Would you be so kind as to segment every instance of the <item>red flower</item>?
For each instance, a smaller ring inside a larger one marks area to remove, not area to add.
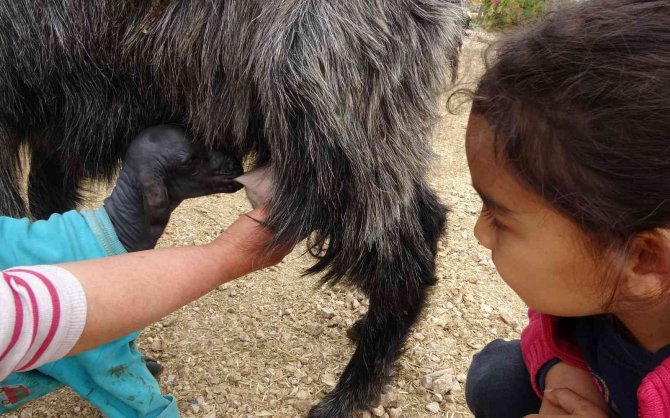
[[[501,0],[491,0],[494,5],[498,5],[500,1]]]

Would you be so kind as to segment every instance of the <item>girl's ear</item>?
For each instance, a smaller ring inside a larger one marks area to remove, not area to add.
[[[629,295],[634,298],[647,299],[658,297],[664,293],[670,283],[670,230],[658,228],[652,231],[640,234],[633,239],[626,262],[625,275],[625,286]]]

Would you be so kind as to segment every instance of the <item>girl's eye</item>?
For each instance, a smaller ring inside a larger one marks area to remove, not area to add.
[[[482,206],[481,214],[489,223],[495,230],[498,230],[505,229],[505,225],[500,222],[492,213],[489,208],[485,205]]]

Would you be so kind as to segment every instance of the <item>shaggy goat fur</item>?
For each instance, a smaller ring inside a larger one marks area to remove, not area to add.
[[[16,216],[28,214],[19,192],[19,148],[27,144],[31,158],[28,194],[30,211],[37,219],[75,207],[82,178],[112,180],[130,139],[145,127],[169,122],[182,125],[207,146],[232,154],[256,167],[271,163],[275,186],[268,223],[276,232],[276,243],[294,244],[310,236],[310,248],[318,260],[310,272],[324,272],[324,282],[346,280],[370,296],[370,313],[356,325],[360,335],[358,348],[335,390],[309,414],[314,417],[346,417],[355,409],[368,407],[378,396],[386,374],[401,351],[406,335],[423,307],[429,285],[433,284],[435,249],[445,221],[445,210],[424,180],[431,155],[430,138],[436,120],[438,97],[456,66],[464,17],[457,0],[215,0],[207,1],[141,0],[7,0],[0,2],[0,214]]]

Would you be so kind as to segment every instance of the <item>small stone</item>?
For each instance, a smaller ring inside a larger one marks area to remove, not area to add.
[[[320,335],[323,331],[324,327],[322,325],[314,323],[311,323],[306,325],[305,329],[307,333],[315,337]]]
[[[335,317],[335,313],[333,310],[325,308],[322,308],[321,311],[322,314],[326,319],[330,319]]]
[[[472,284],[477,284],[478,282],[478,278],[476,277],[470,277],[469,279],[468,277],[468,282]]]
[[[381,398],[381,404],[386,407],[393,407],[397,406],[398,401],[398,397],[396,392],[392,390],[391,390],[382,394],[380,400]]]
[[[303,390],[299,390],[295,395],[296,398],[301,400],[305,400],[310,398],[310,394],[307,391]]]
[[[481,307],[481,311],[485,313],[486,314],[490,314],[493,312],[493,308],[489,305],[485,304],[482,304]]]
[[[452,378],[450,375],[446,375],[432,382],[432,389],[434,393],[438,394],[443,395],[447,393],[452,390],[453,384]]]
[[[426,406],[426,410],[427,410],[432,413],[438,413],[440,410],[440,405],[436,402],[432,402],[427,405]]]
[[[384,406],[380,405],[376,407],[371,409],[370,411],[374,416],[379,417],[383,416],[385,412]]]
[[[294,376],[299,379],[302,378],[303,378],[308,375],[307,374],[298,368],[296,368],[292,370],[293,377]]]
[[[176,380],[177,376],[175,374],[171,374],[167,376],[166,383],[169,384],[173,384]]]
[[[441,403],[445,400],[444,399],[443,395],[438,393],[434,393],[431,398],[432,400],[436,402]]]
[[[453,387],[452,385],[451,392],[454,393],[460,393],[462,390],[461,385],[457,382],[453,382]]]
[[[336,384],[337,380],[333,374],[329,373],[324,373],[321,378],[321,381],[325,384],[329,386],[334,387]]]
[[[432,382],[433,384],[432,378],[428,376],[424,376],[420,381],[420,385],[425,388],[427,389],[431,389],[432,387]]]
[[[191,408],[192,412],[196,414],[199,413],[201,408],[200,407],[198,404],[191,404]]]
[[[80,413],[81,411],[81,407],[77,406],[74,409],[75,413]]]
[[[397,418],[401,417],[402,411],[402,409],[400,408],[392,408],[388,410],[389,416],[391,418]]]
[[[460,383],[465,383],[465,382],[467,378],[466,374],[461,373],[456,376],[456,380]]]
[[[312,402],[309,400],[297,400],[295,404],[296,410],[297,408],[299,412],[305,412],[309,411],[312,406]]]
[[[449,368],[445,368],[447,369],[438,370],[430,373],[426,375],[426,377],[430,377],[432,379],[437,379],[445,375],[453,375],[453,369]]]
[[[509,313],[503,312],[505,313],[501,313],[500,316],[499,316],[502,322],[513,327],[514,327],[518,324],[517,323]]]
[[[331,328],[339,326],[341,322],[341,317],[339,316],[334,316],[334,317],[330,319],[327,323],[327,327]]]
[[[261,339],[265,338],[265,335],[262,330],[258,330],[255,335],[255,336],[257,339]]]
[[[151,347],[152,351],[162,351],[163,349],[163,345],[160,339],[157,338],[152,342]]]
[[[242,376],[237,372],[232,372],[228,377],[228,379],[232,382],[238,382],[242,380]]]
[[[425,340],[425,336],[421,333],[418,332],[414,334],[414,339],[421,341]]]
[[[21,410],[19,417],[22,418],[32,418],[33,414],[33,412],[31,408],[23,408],[25,409]]]

